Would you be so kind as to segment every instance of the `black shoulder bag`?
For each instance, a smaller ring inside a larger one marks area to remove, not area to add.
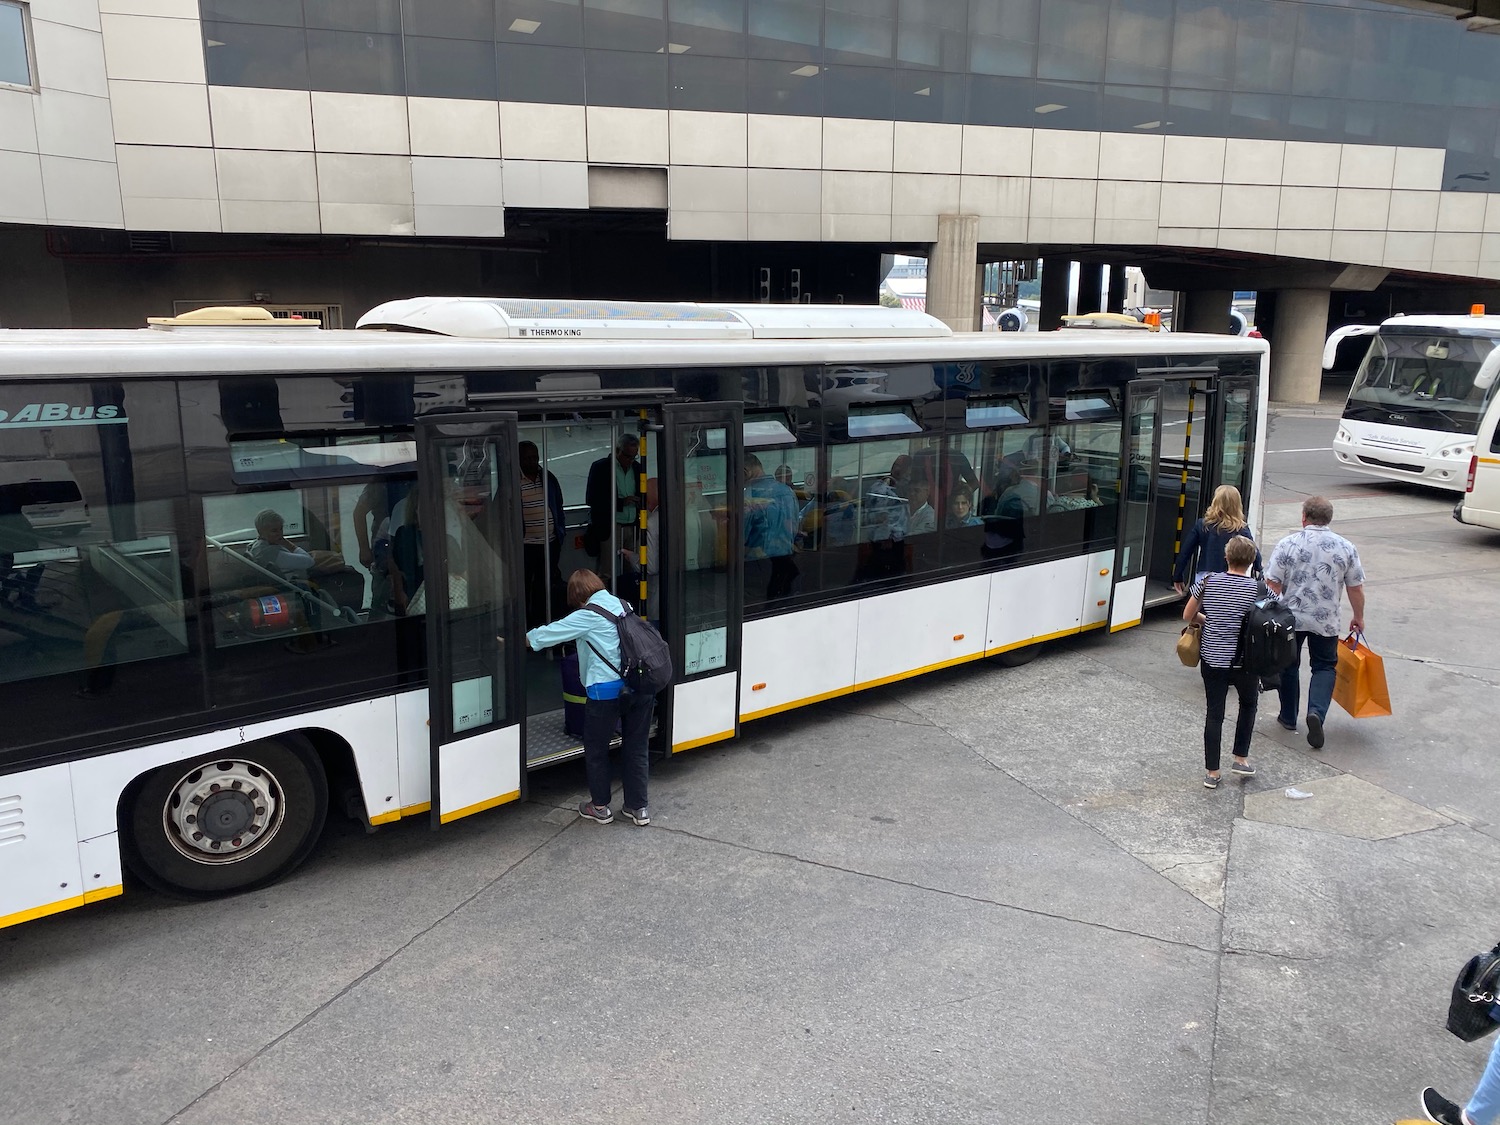
[[[1494,1013],[1497,1000],[1497,987],[1500,983],[1500,944],[1491,950],[1473,957],[1463,966],[1454,983],[1446,1026],[1450,1032],[1465,1042],[1473,1042],[1495,1031],[1500,1024]]]

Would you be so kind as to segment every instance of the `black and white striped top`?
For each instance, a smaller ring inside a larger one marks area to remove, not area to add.
[[[1205,619],[1200,646],[1201,660],[1207,666],[1225,670],[1234,666],[1241,624],[1245,614],[1255,601],[1260,583],[1250,576],[1225,572],[1207,574],[1193,591]]]

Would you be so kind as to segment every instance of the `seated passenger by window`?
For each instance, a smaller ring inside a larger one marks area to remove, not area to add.
[[[929,501],[930,489],[925,481],[913,481],[908,487],[907,508],[907,536],[915,536],[933,533],[937,530],[937,516]]]
[[[979,526],[983,521],[973,513],[973,502],[969,495],[963,492],[958,492],[951,495],[948,507],[946,526],[949,528]]]

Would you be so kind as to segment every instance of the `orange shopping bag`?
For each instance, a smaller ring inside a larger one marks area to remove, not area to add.
[[[1360,718],[1389,716],[1392,712],[1382,658],[1370,650],[1364,643],[1362,634],[1351,633],[1338,647],[1338,660],[1333,699],[1353,717]]]

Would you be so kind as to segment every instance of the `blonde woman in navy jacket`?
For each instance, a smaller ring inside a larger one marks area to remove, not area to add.
[[[1194,587],[1206,573],[1224,573],[1228,568],[1225,557],[1225,548],[1231,539],[1239,535],[1254,541],[1245,519],[1240,492],[1233,485],[1220,485],[1215,491],[1211,503],[1201,518],[1196,521],[1185,537],[1173,571],[1173,585],[1179,594],[1186,592],[1190,566],[1193,572]],[[1262,561],[1257,547],[1252,570],[1259,573]],[[1196,555],[1197,565],[1191,566]]]

